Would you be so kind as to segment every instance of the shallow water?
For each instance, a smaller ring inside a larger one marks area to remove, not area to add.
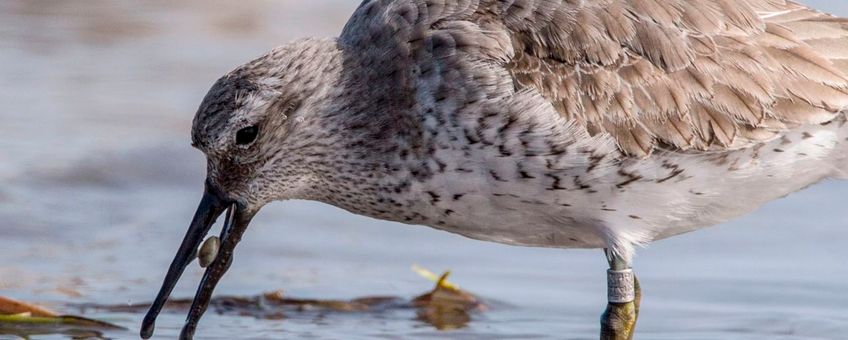
[[[189,146],[188,130],[192,116],[205,91],[220,74],[276,45],[301,36],[337,34],[358,1],[126,1],[8,0],[0,2],[0,251],[0,294],[45,304],[71,312],[78,303],[125,304],[152,300],[202,192],[204,158]],[[215,292],[228,295],[252,295],[283,288],[290,297],[347,299],[369,295],[391,295],[410,298],[432,287],[408,269],[414,262],[435,270],[452,269],[452,280],[475,293],[500,302],[490,311],[476,316],[463,330],[441,331],[416,319],[411,309],[372,314],[291,313],[284,321],[208,313],[201,323],[197,338],[426,339],[502,338],[585,339],[597,338],[598,317],[605,304],[605,261],[600,250],[560,250],[519,248],[473,241],[442,232],[359,217],[326,205],[307,202],[285,202],[268,205],[256,219],[239,249],[234,264]],[[752,215],[713,228],[659,242],[640,251],[635,263],[645,294],[639,326],[639,339],[844,339],[848,333],[848,261],[848,210],[844,209],[848,182],[826,182],[768,205]],[[135,338],[142,314],[99,312],[85,315],[117,323],[131,330],[108,334],[116,338]],[[157,339],[177,336],[185,314],[165,313],[158,322]],[[191,265],[173,296],[192,297],[202,270]],[[848,15],[848,4],[820,0],[807,2],[831,12]]]

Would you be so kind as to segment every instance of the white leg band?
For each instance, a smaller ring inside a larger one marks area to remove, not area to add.
[[[611,269],[607,271],[608,277],[608,301],[612,303],[628,303],[635,300],[635,283],[633,269],[617,270],[613,270]]]

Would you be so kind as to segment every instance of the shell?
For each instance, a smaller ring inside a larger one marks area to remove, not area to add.
[[[216,258],[220,247],[220,239],[215,236],[211,236],[205,240],[200,249],[198,253],[198,260],[201,267],[204,268],[208,267]]]

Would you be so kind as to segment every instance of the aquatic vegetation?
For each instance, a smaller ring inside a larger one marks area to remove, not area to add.
[[[279,290],[252,296],[216,296],[210,300],[210,309],[219,314],[252,317],[265,320],[283,320],[296,314],[360,313],[364,315],[402,311],[414,311],[414,318],[441,330],[464,328],[472,319],[474,314],[488,310],[488,306],[473,294],[460,288],[457,284],[448,281],[450,271],[439,275],[414,265],[413,270],[421,276],[436,283],[432,289],[411,299],[384,295],[366,296],[347,300],[341,299],[307,299],[291,297]],[[0,333],[24,337],[36,335],[60,334],[75,338],[97,339],[106,338],[105,333],[127,330],[120,326],[105,322],[73,315],[62,315],[45,307],[0,296]],[[96,303],[68,304],[63,306],[80,314],[97,313],[142,313],[150,306],[149,302],[130,304],[100,304]],[[164,312],[181,313],[190,308],[193,299],[170,299],[164,306]],[[198,252],[198,259],[216,256],[215,241],[209,238]]]
[[[482,312],[489,308],[473,295],[461,289],[456,285],[446,281],[451,272],[446,272],[438,276],[420,267],[413,266],[413,270],[428,279],[435,279],[436,284],[432,291],[414,298],[411,302],[418,310],[418,319],[432,325],[438,329],[443,330],[462,328],[471,320],[471,312]]]
[[[107,322],[71,315],[60,315],[46,308],[25,302],[3,297],[0,297],[0,334],[9,334],[24,337],[35,335],[54,334],[64,334],[76,338],[102,338],[102,331],[126,330],[125,328]]]

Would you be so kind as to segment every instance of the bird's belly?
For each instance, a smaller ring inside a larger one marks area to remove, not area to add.
[[[551,202],[536,201],[519,197],[492,196],[488,194],[466,194],[462,199],[464,203],[451,205],[451,214],[435,212],[436,218],[426,223],[431,227],[475,239],[519,246],[569,248],[602,248],[605,244],[597,225],[589,222],[578,220],[575,214],[570,214],[551,206]]]
[[[713,156],[677,156],[663,162],[676,162],[687,169],[679,178],[666,181],[668,188],[648,182],[639,182],[630,194],[642,199],[627,199],[640,207],[651,224],[650,241],[665,238],[721,223],[753,211],[765,204],[805,188],[829,177],[842,177],[846,169],[846,136],[848,132],[844,126],[844,118],[827,125],[813,125],[801,127],[776,140],[750,148]]]
[[[494,157],[479,164],[457,163],[464,171],[460,176],[449,172],[413,186],[412,191],[420,194],[416,210],[426,217],[421,223],[443,230],[482,240],[524,246],[576,248],[604,247],[611,243],[642,244],[720,223],[752,211],[769,201],[782,197],[831,176],[838,176],[846,171],[845,143],[846,130],[832,123],[828,126],[808,126],[789,133],[782,139],[762,144],[754,148],[708,155],[675,153],[657,154],[647,159],[634,159],[623,162],[601,174],[578,168],[551,173],[526,161],[519,171],[510,172],[502,169],[514,168],[515,160]]]

